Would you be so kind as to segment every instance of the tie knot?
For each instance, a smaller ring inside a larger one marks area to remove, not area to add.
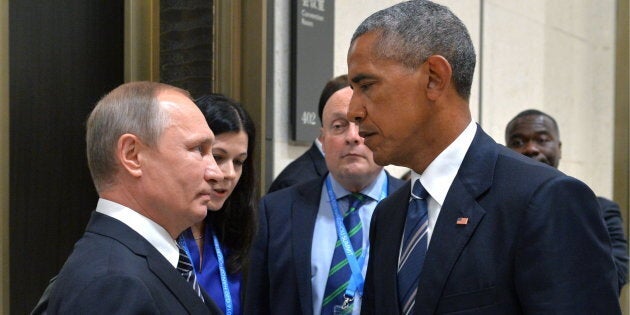
[[[423,186],[420,181],[421,180],[416,180],[414,183],[412,191],[412,197],[416,199],[426,199],[429,195],[427,191]]]
[[[361,205],[366,199],[368,197],[360,193],[351,193],[346,196],[348,200],[348,210],[346,213],[346,215],[351,213],[360,208]]]
[[[347,195],[349,199],[350,203],[352,203],[356,201],[357,200],[359,200],[359,202],[363,202],[366,198],[366,196],[360,193],[350,193],[352,194]]]

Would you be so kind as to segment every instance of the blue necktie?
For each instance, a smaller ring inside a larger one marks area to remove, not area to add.
[[[177,269],[186,280],[191,284],[193,289],[201,299],[204,303],[205,301],[201,292],[200,286],[197,281],[195,273],[191,261],[186,252],[181,245],[177,242],[177,246],[179,250],[179,259]]]
[[[419,180],[415,181],[412,191],[412,197],[409,203],[407,213],[401,250],[399,258],[398,271],[397,277],[398,283],[398,294],[400,306],[402,310],[402,314],[412,314],[415,304],[415,297],[417,292],[418,284],[427,249],[427,239],[428,215],[427,198],[429,195],[422,185]]]
[[[322,310],[321,314],[333,314],[333,309],[335,305],[341,305],[343,302],[343,296],[348,285],[352,273],[346,256],[338,236],[331,264],[331,266],[326,285],[325,292],[322,304]],[[349,210],[345,213],[343,221],[357,258],[361,255],[363,238],[362,226],[358,210],[367,197],[361,194],[349,194],[348,197]]]

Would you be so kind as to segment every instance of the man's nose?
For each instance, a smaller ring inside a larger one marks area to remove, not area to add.
[[[347,117],[348,120],[357,124],[359,124],[365,119],[366,113],[364,108],[360,105],[360,101],[358,97],[357,98],[354,94],[351,98],[348,110]]]
[[[523,154],[527,156],[535,156],[541,153],[538,147],[534,141],[527,141],[525,145],[522,154]]]

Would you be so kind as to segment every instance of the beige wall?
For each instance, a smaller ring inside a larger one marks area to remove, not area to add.
[[[537,0],[513,1],[487,0],[484,8],[483,73],[484,82],[482,103],[483,109],[482,121],[485,129],[500,143],[504,143],[504,126],[513,116],[524,109],[535,108],[545,111],[556,118],[560,128],[563,153],[559,168],[566,173],[585,181],[597,194],[612,197],[613,168],[614,94],[615,10],[616,2],[612,0],[554,1]]]
[[[0,0],[0,313],[5,314],[9,314],[9,224],[9,134],[9,95],[8,28],[8,0]]]

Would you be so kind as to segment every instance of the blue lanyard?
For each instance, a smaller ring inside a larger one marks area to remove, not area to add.
[[[222,288],[225,301],[226,309],[226,315],[233,315],[233,308],[232,299],[228,284],[227,274],[225,266],[224,257],[220,247],[219,241],[214,233],[212,233],[214,245],[215,250],[218,262],[219,269]]]
[[[226,315],[233,315],[233,306],[231,294],[229,287],[228,282],[223,253],[222,253],[219,242],[215,234],[208,227],[207,231],[210,231],[213,237],[214,247],[216,253],[218,264],[221,282],[226,308]],[[190,254],[189,249],[186,243],[183,239],[179,242],[189,257],[193,257]],[[194,267],[193,263],[193,272],[195,272]]]
[[[357,261],[349,236],[343,222],[343,217],[339,209],[336,196],[332,188],[329,175],[326,179],[326,186],[335,222],[338,237],[340,241],[352,272],[345,294],[345,304],[353,301],[356,293],[362,295],[364,280],[362,273],[362,269],[364,265],[366,256],[369,249],[369,243]],[[379,201],[387,196],[388,181],[387,176],[384,182]]]

